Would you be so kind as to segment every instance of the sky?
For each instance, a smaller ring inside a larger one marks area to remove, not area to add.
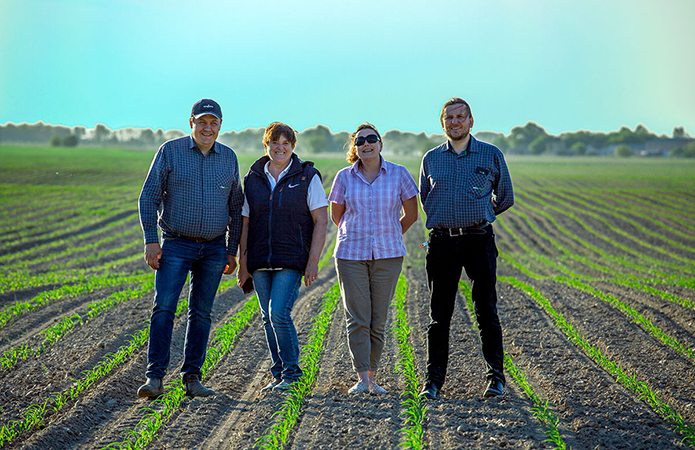
[[[0,124],[44,121],[55,125],[94,127],[99,122],[110,128],[144,127],[187,130],[191,106],[202,97],[216,99],[223,109],[223,132],[267,125],[280,120],[300,131],[321,123],[335,131],[352,130],[367,120],[384,132],[391,129],[431,133],[440,133],[439,112],[443,103],[455,95],[470,102],[476,131],[487,130],[508,133],[512,127],[534,121],[553,134],[579,130],[608,131],[642,124],[655,133],[670,135],[674,126],[682,126],[695,136],[695,0],[436,0],[264,1],[97,0],[0,0]]]

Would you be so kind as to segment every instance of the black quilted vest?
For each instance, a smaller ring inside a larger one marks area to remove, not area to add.
[[[249,225],[247,245],[247,267],[250,274],[260,268],[290,268],[304,272],[309,256],[314,226],[312,217],[307,204],[307,197],[309,185],[313,176],[320,173],[313,166],[313,162],[302,161],[293,153],[289,172],[278,181],[275,189],[271,191],[269,182],[264,172],[265,164],[270,160],[266,155],[253,164],[244,179],[244,190],[249,206]]]

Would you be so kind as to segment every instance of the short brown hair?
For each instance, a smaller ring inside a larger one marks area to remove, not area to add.
[[[473,117],[472,116],[471,108],[467,101],[461,98],[457,97],[452,97],[445,103],[441,110],[440,115],[440,122],[443,128],[444,124],[443,119],[445,114],[446,108],[453,105],[457,104],[461,104],[465,106],[468,112],[469,116]]]
[[[279,140],[280,137],[284,135],[287,140],[289,141],[293,148],[296,146],[297,139],[295,130],[289,126],[283,123],[275,121],[271,123],[265,130],[262,141],[264,147],[267,147],[269,142]]]
[[[354,132],[349,135],[346,145],[348,147],[346,160],[353,165],[359,159],[356,148],[354,143],[356,136],[361,130],[366,129],[371,129],[376,133],[383,146],[383,141],[380,134],[374,125],[368,122],[363,122]]]

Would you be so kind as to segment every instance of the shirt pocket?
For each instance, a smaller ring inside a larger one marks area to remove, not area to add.
[[[492,196],[492,189],[495,177],[494,173],[489,169],[482,167],[478,167],[469,174],[467,188],[468,196],[478,199]]]
[[[218,172],[215,176],[215,189],[219,192],[228,193],[231,191],[232,179],[232,175],[227,172]]]

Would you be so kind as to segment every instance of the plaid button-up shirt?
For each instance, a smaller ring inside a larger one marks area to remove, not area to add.
[[[382,158],[380,172],[370,185],[358,169],[359,162],[338,172],[335,178],[328,200],[345,206],[345,211],[341,219],[334,254],[335,258],[350,260],[367,260],[391,258],[405,256],[406,250],[403,241],[400,220],[403,201],[415,197],[418,192],[416,183],[405,167],[388,162]]]
[[[144,232],[145,243],[158,243],[157,222],[162,231],[193,238],[212,239],[227,233],[227,253],[236,255],[241,229],[241,210],[243,199],[237,157],[231,148],[216,142],[205,157],[197,147],[191,135],[166,142],[160,148],[154,158],[139,198],[140,221]]]
[[[452,228],[476,226],[486,222],[493,223],[497,216],[512,206],[514,202],[514,196],[510,175],[502,153],[497,147],[477,140],[472,135],[467,150],[457,155],[447,142],[427,152],[423,158],[420,173],[420,198],[423,209],[427,217],[426,228]],[[496,206],[492,203],[493,198]]]

